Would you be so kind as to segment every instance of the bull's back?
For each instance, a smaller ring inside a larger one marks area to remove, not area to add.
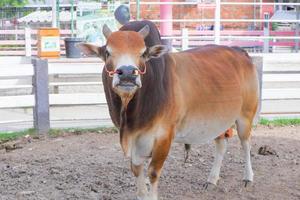
[[[172,55],[176,64],[175,76],[179,79],[177,91],[181,93],[180,98],[181,98],[180,105],[181,109],[180,118],[178,126],[177,141],[188,143],[201,143],[213,139],[233,125],[243,110],[244,104],[249,104],[250,99],[253,98],[254,102],[257,97],[256,72],[249,58],[245,53],[227,47],[217,46],[210,46],[179,53]],[[254,107],[251,104],[247,107]],[[251,92],[256,95],[250,95]]]

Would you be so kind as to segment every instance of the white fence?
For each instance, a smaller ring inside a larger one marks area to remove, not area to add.
[[[100,126],[110,121],[105,98],[102,87],[101,76],[103,65],[98,58],[85,58],[79,60],[65,59],[55,60],[51,60],[48,64],[49,87],[51,91],[43,94],[43,98],[48,98],[50,108],[56,107],[69,109],[66,111],[62,111],[67,117],[60,118],[54,117],[50,117],[50,122],[56,121],[62,124],[68,121],[80,122],[84,120],[93,121],[97,121],[96,125]],[[295,54],[264,54],[264,69],[262,91],[262,100],[261,115],[265,117],[300,117],[300,56],[295,56]],[[1,85],[0,92],[4,90],[20,90],[25,89],[37,92],[36,85],[37,81],[30,81],[26,83],[19,81],[21,78],[35,77],[35,68],[30,64],[17,64],[11,63],[6,66],[0,65],[0,81],[7,81],[8,84]],[[35,94],[30,92],[30,93],[18,95],[0,95],[0,110],[8,110],[17,108],[28,109],[34,108],[37,104]],[[0,121],[0,126],[4,124],[16,124],[18,120]],[[67,87],[71,88],[79,87],[82,89],[65,92],[62,88]],[[87,113],[92,113],[94,117],[87,117]],[[76,110],[75,107],[86,106]],[[95,108],[101,106],[101,110]],[[34,121],[31,117],[28,121]],[[81,78],[87,76],[84,80]]]
[[[37,123],[43,116],[47,115],[48,127],[49,125],[49,109],[57,107],[86,106],[91,106],[95,105],[103,107],[100,112],[106,111],[107,109],[106,101],[103,92],[98,88],[102,88],[101,75],[103,63],[99,63],[100,59],[95,58],[81,61],[77,60],[74,64],[72,59],[62,59],[49,61],[49,63],[45,62],[42,67],[40,64],[35,66],[31,64],[10,63],[4,64],[4,62],[0,60],[0,83],[2,83],[0,87],[0,109],[5,110],[12,110],[13,115],[21,111],[14,111],[14,109],[23,108],[25,113],[33,109],[33,114],[31,119],[28,118],[16,120],[11,118],[8,120],[0,121],[0,123],[5,125],[9,124],[28,123],[33,122]],[[110,121],[107,112],[104,114],[99,114],[97,119],[93,118],[83,119],[86,120],[100,120],[100,125],[102,125],[101,120],[108,124],[107,121]],[[51,117],[50,121],[71,121],[75,118],[78,119],[78,113],[75,113],[73,117],[69,114],[70,118],[61,117],[63,118]],[[69,88],[66,93],[60,89],[65,87],[73,88],[78,87],[84,87],[79,92]],[[98,86],[97,89],[87,91],[86,89],[94,86]],[[16,91],[16,94],[5,94],[5,91]],[[41,81],[37,80],[37,76],[44,76]],[[35,127],[39,128],[39,124],[35,124]],[[85,109],[78,111],[81,112],[85,112]],[[44,77],[46,73],[48,80]],[[8,60],[13,58],[11,56]],[[4,119],[3,115],[1,118]],[[42,107],[37,107],[42,105]],[[64,112],[63,110],[59,112]]]
[[[0,39],[0,56],[4,56],[2,55],[9,56],[9,55],[16,56],[28,56],[37,55],[37,30],[33,30],[28,28],[26,28],[22,30],[1,30],[0,28],[0,36],[6,36],[5,39]],[[60,42],[61,48],[61,54],[64,55],[65,53],[64,41],[63,39],[71,35],[71,30],[60,30],[61,38]],[[11,38],[12,39],[7,39],[7,38]]]

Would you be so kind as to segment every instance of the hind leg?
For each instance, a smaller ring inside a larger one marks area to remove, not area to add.
[[[225,137],[219,137],[215,139],[215,140],[216,147],[215,156],[212,169],[211,169],[207,182],[204,186],[206,189],[210,183],[211,184],[216,185],[219,178],[220,170],[222,163],[223,158],[227,148],[227,139],[226,141]]]
[[[253,181],[253,172],[251,162],[251,157],[250,152],[251,148],[250,143],[250,137],[252,122],[253,121],[246,118],[241,118],[236,121],[237,127],[238,135],[240,139],[243,152],[243,156],[245,161],[245,165],[243,181],[245,182],[245,187],[248,185],[246,184]]]

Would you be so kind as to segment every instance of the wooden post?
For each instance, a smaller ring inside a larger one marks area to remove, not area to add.
[[[257,74],[258,72],[259,88],[259,106],[258,106],[256,115],[253,123],[255,124],[259,122],[261,108],[262,100],[262,88],[263,72],[263,57],[261,56],[253,56],[252,59],[253,64],[256,66]]]
[[[189,43],[188,38],[188,29],[187,28],[183,28],[182,31],[182,41],[181,39],[182,43],[181,44],[182,50],[187,50],[188,48],[188,41]]]
[[[31,57],[32,53],[31,48],[31,29],[27,27],[25,29],[25,56],[27,57]]]
[[[267,22],[264,22],[264,35],[265,37],[269,37],[270,33],[269,28],[269,24],[271,23]],[[269,39],[264,39],[264,43],[263,50],[264,53],[269,53]],[[269,20],[269,13],[264,13],[264,20]]]
[[[49,102],[49,91],[48,87],[49,83],[48,78],[48,62],[47,60],[35,58],[32,61],[34,68],[33,86],[34,90],[35,100],[34,114],[33,112],[34,118],[34,127],[36,130],[38,134],[45,134],[49,132],[50,128]]]

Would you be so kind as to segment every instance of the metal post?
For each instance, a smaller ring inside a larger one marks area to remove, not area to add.
[[[33,86],[35,99],[34,116],[34,126],[38,134],[45,134],[49,132],[50,128],[49,102],[48,75],[48,61],[43,59],[36,58],[32,60],[32,61],[34,68]]]
[[[173,17],[172,12],[172,5],[170,4],[163,4],[161,5],[160,6],[160,19],[163,20],[167,20],[169,21],[164,21],[160,23],[160,32],[162,36],[172,36],[173,29],[173,25],[172,21],[171,21]],[[169,46],[170,50],[172,47],[172,40],[170,39],[163,39],[162,41],[165,45]],[[160,0],[160,2],[169,2],[169,0]]]
[[[300,6],[297,6],[296,9],[296,19],[299,20],[300,18]],[[299,37],[300,23],[298,22],[296,22],[296,37]],[[295,39],[295,50],[298,54],[299,48],[299,39]]]
[[[256,19],[256,5],[253,5],[253,19]],[[256,26],[256,22],[253,22],[253,26],[252,24],[253,28],[252,26],[253,29],[250,30],[255,30]],[[256,3],[256,0],[254,0],[254,3]]]
[[[56,21],[58,29],[60,26],[60,15],[59,17],[60,11],[60,4],[59,0],[56,0]]]
[[[74,17],[73,19],[74,11],[74,0],[71,0],[71,37],[75,36],[74,35]]]
[[[269,22],[264,22],[264,36],[267,37],[269,37],[270,33],[269,26]],[[264,43],[263,52],[265,53],[269,53],[269,39],[267,38],[265,40],[264,38]],[[264,13],[264,20],[269,20],[269,13]]]
[[[253,56],[252,58],[251,56],[253,64],[256,66],[257,74],[258,74],[259,86],[259,104],[258,106],[256,115],[254,119],[254,124],[257,124],[259,122],[259,118],[261,109],[262,97],[262,85],[263,69],[263,57],[261,56]]]
[[[52,26],[53,28],[57,28],[57,20],[56,15],[57,17],[56,9],[56,5],[57,7],[56,2],[58,0],[52,0]]]
[[[136,0],[136,20],[139,20],[140,18],[140,0]]]
[[[182,50],[184,50],[188,49],[188,29],[187,28],[183,28],[182,31],[182,45],[181,43],[182,47]]]
[[[215,40],[215,44],[220,44],[220,37],[221,21],[221,0],[216,0],[215,15],[214,32]]]
[[[279,12],[280,11],[284,10],[282,9],[282,5],[279,5],[278,8]],[[282,3],[283,3],[283,0],[280,0],[277,2]]]
[[[27,57],[31,57],[32,53],[31,48],[31,29],[28,27],[26,27],[25,30],[25,56]]]

